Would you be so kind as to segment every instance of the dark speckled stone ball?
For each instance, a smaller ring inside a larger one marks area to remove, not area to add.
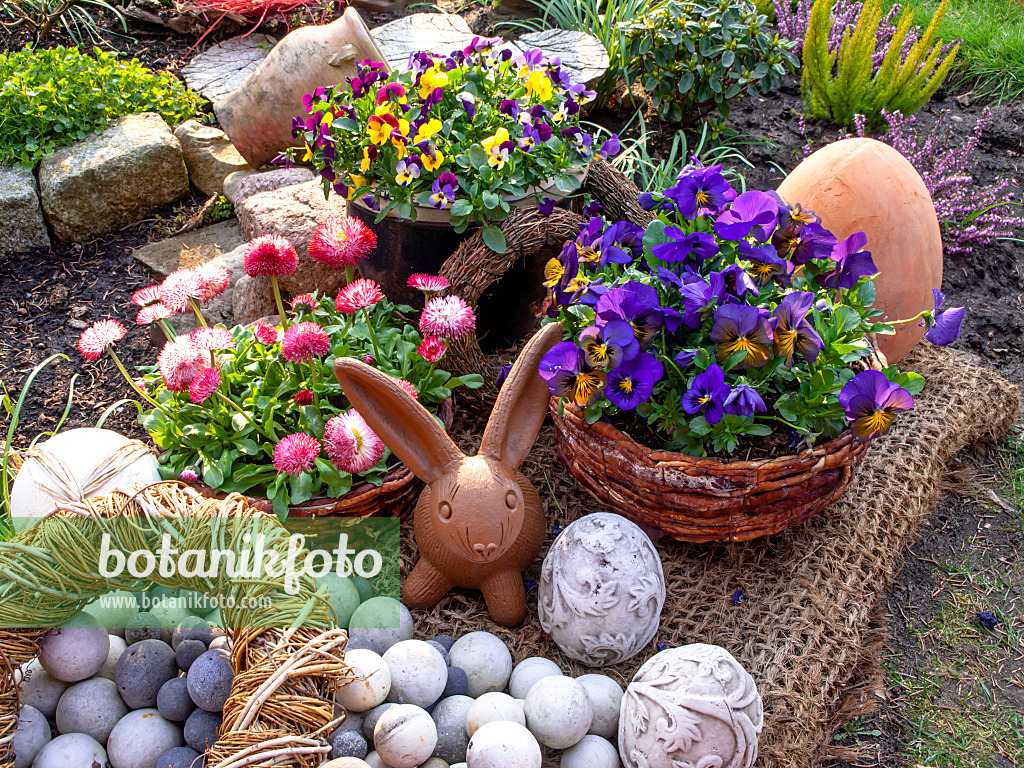
[[[159,619],[153,614],[149,612],[141,612],[131,617],[126,624],[125,641],[129,646],[147,639],[160,640],[162,630]]]
[[[234,674],[228,658],[216,651],[207,651],[193,662],[188,672],[187,678],[189,695],[200,707],[210,712],[221,712],[230,694]]]
[[[332,748],[330,759],[345,757],[365,758],[369,750],[367,741],[360,733],[353,731],[337,731],[329,737],[328,741]]]
[[[117,662],[114,672],[114,680],[125,703],[133,709],[147,708],[156,706],[158,692],[165,683],[178,675],[178,669],[172,648],[160,640],[146,639],[129,647]]]
[[[459,667],[450,667],[448,671],[448,677],[446,685],[441,695],[442,699],[450,696],[459,695],[466,695],[468,691],[468,677],[465,671]]]
[[[157,708],[162,716],[169,721],[178,722],[184,722],[197,707],[188,694],[186,678],[178,677],[167,681],[159,690],[157,698]]]
[[[193,663],[201,656],[207,652],[207,648],[201,641],[192,639],[184,641],[178,645],[175,654],[176,663],[181,671],[188,672]]]
[[[198,752],[189,747],[177,747],[168,750],[161,755],[157,760],[154,768],[201,768],[205,764],[205,760],[200,760],[200,756]]]
[[[201,753],[206,751],[216,742],[218,729],[222,721],[222,716],[197,708],[187,719],[184,726],[184,738],[189,747]]]

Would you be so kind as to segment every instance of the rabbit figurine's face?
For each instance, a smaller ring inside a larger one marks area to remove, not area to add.
[[[525,500],[515,472],[500,462],[484,456],[465,457],[454,469],[442,476],[425,491],[429,499],[428,513],[445,546],[457,556],[478,564],[493,563],[507,552],[516,541],[522,528],[525,514]]]

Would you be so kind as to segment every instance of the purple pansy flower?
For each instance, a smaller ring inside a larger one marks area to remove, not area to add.
[[[745,356],[734,368],[739,369],[751,366],[760,367],[766,364],[771,357],[772,331],[767,319],[767,311],[749,305],[729,304],[715,309],[714,322],[709,339],[717,345],[716,355],[720,362],[724,362],[736,352],[744,352]]]
[[[499,111],[500,112],[511,117],[515,116],[519,110],[519,103],[514,99],[509,99],[505,98],[500,102]]]
[[[743,383],[739,385],[732,390],[725,400],[723,408],[725,413],[733,415],[751,417],[760,412],[767,412],[767,407],[762,397],[751,385]]]
[[[602,252],[601,267],[608,263],[626,264],[642,256],[643,246],[642,241],[644,232],[640,227],[627,221],[620,221],[605,229],[602,239]]]
[[[769,244],[755,246],[745,241],[741,241],[738,246],[738,251],[743,258],[752,263],[749,272],[758,285],[766,285],[774,280],[784,286],[789,284],[794,268],[792,262],[778,257],[773,246]]]
[[[719,249],[714,237],[708,233],[698,232],[687,234],[681,229],[675,226],[669,225],[664,229],[666,236],[673,238],[670,242],[663,243],[656,245],[651,248],[652,255],[659,260],[671,263],[685,260],[691,256],[703,260],[711,259],[718,255]]]
[[[742,240],[752,232],[759,243],[768,240],[775,226],[779,209],[776,200],[769,194],[757,191],[748,191],[739,195],[726,211],[720,215],[714,225],[715,233],[721,238],[727,240]]]
[[[748,293],[756,297],[759,295],[758,289],[750,275],[738,264],[733,263],[721,271],[726,286],[729,291],[740,300],[744,300]]]
[[[834,289],[852,289],[862,276],[873,275],[878,273],[870,252],[862,250],[868,239],[864,232],[856,232],[833,247],[831,254],[832,261],[836,262],[836,268],[831,272],[820,277],[818,282],[823,286]]]
[[[773,333],[774,350],[776,354],[785,357],[787,366],[792,366],[795,353],[799,351],[806,360],[814,363],[823,345],[822,340],[807,317],[814,303],[814,293],[807,291],[788,293],[776,307],[770,322]]]
[[[694,349],[687,349],[679,351],[674,357],[674,361],[680,369],[684,368],[690,365],[696,356],[698,350]]]
[[[660,329],[664,321],[664,315],[660,306],[656,288],[632,280],[621,287],[607,291],[597,302],[596,311],[599,326],[614,320],[623,320],[630,324],[641,347],[645,348],[653,335]]]
[[[573,84],[568,87],[567,91],[572,100],[581,105],[585,104],[593,100],[596,96],[596,91],[588,90],[584,84]]]
[[[309,112],[314,104],[317,104],[324,99],[326,91],[325,87],[319,87],[312,93],[303,95],[302,99],[305,112]]]
[[[723,413],[724,402],[730,392],[730,388],[724,383],[724,371],[717,365],[712,362],[706,370],[694,378],[689,388],[682,398],[682,405],[685,411],[691,415],[702,411],[706,421],[710,424],[715,424],[721,420]]]
[[[795,223],[785,227],[778,228],[772,236],[771,243],[776,249],[779,256],[788,258],[797,265],[802,265],[813,259],[821,259],[828,258],[837,243],[835,236],[819,224],[815,223],[800,225]]]
[[[603,160],[607,160],[610,156],[617,155],[621,150],[621,145],[617,134],[613,134],[610,138],[603,142],[599,149],[594,152],[595,156]]]
[[[476,100],[473,95],[465,91],[458,93],[457,96],[469,120],[472,121],[476,113]]]
[[[429,197],[430,206],[440,209],[446,208],[449,203],[453,201],[456,193],[455,187],[449,183],[443,183],[441,178],[437,178],[432,185],[432,193]]]
[[[721,166],[704,167],[699,165],[690,167],[688,172],[680,174],[677,183],[663,193],[674,201],[679,211],[686,219],[693,220],[700,216],[715,215],[730,202],[735,199],[736,193],[721,173]]]
[[[623,362],[635,358],[639,352],[640,347],[631,325],[623,320],[613,320],[606,323],[602,327],[590,326],[580,333],[579,339],[587,364],[595,368],[616,367]]]
[[[721,301],[725,291],[725,282],[721,273],[715,271],[709,275],[707,280],[699,279],[684,284],[679,290],[684,300],[684,324],[690,328],[697,328],[701,324],[703,312],[713,305]]]
[[[538,205],[538,210],[542,216],[550,216],[554,209],[557,202],[555,198],[544,197]]]
[[[965,307],[952,308],[941,312],[939,311],[945,300],[945,296],[939,289],[933,289],[934,311],[935,324],[926,332],[925,337],[932,343],[938,346],[945,346],[960,338],[962,322],[965,314]]]
[[[604,388],[607,377],[604,371],[594,369],[586,364],[582,351],[573,342],[561,342],[553,347],[542,359],[537,371],[548,384],[550,393],[557,397],[568,396],[577,406],[585,407],[593,403]]]
[[[528,153],[532,151],[537,144],[541,142],[539,135],[536,129],[529,125],[523,126],[523,135],[517,139],[517,144],[520,149]]]
[[[647,353],[641,353],[634,358],[623,362],[620,366],[609,372],[605,391],[605,395],[612,404],[623,410],[631,410],[650,398],[655,384],[662,378],[664,371],[662,364],[655,356]]]
[[[841,389],[839,396],[839,401],[845,412],[855,438],[863,443],[888,432],[898,412],[911,409],[914,404],[913,397],[901,387],[891,382],[880,371],[867,370],[859,373]]]
[[[590,219],[601,214],[605,209],[603,205],[597,200],[591,200],[583,207],[581,214],[583,218]]]

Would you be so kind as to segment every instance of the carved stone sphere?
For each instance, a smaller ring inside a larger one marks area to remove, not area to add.
[[[540,581],[538,610],[541,626],[568,656],[590,666],[600,667],[619,663],[637,654],[649,643],[657,631],[666,594],[664,574],[659,555],[648,537],[637,525],[623,517],[610,513],[594,513],[571,523],[556,540],[544,559]]]
[[[628,686],[621,706],[618,737],[620,757],[625,768],[675,768],[680,765],[715,766],[722,768],[750,768],[756,760],[759,736],[763,727],[763,707],[753,679],[730,653],[717,645],[692,644],[659,652],[639,669]]]

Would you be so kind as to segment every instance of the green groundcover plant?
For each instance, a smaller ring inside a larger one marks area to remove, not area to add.
[[[149,111],[158,113],[172,126],[193,116],[203,100],[170,74],[150,72],[136,60],[120,61],[112,54],[95,48],[92,57],[74,48],[58,47],[44,50],[27,47],[20,51],[0,54],[0,163],[30,165],[61,147],[71,144],[107,127],[113,120],[132,113]]]

